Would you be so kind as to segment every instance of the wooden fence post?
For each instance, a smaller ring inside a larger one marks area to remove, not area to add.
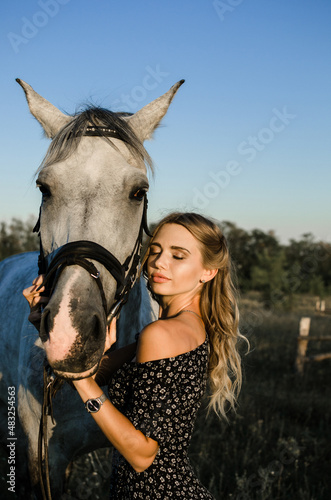
[[[311,320],[311,317],[302,317],[300,321],[300,328],[299,333],[297,353],[296,362],[296,369],[298,373],[302,375],[303,373],[304,366],[307,348],[309,339],[308,338]]]

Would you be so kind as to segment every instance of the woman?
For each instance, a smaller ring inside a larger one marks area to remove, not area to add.
[[[175,213],[167,216],[157,226],[150,241],[142,268],[153,296],[159,303],[159,319],[143,329],[136,343],[104,355],[96,376],[73,382],[86,407],[116,450],[111,483],[111,498],[126,500],[135,498],[156,499],[213,499],[211,495],[196,478],[188,460],[187,451],[201,399],[209,379],[211,396],[209,406],[224,418],[227,404],[233,407],[241,384],[241,370],[237,344],[239,338],[237,305],[231,275],[231,263],[225,238],[216,224],[196,213]],[[106,349],[116,341],[116,320],[109,327]],[[38,293],[29,288],[25,293],[34,311],[39,299]],[[99,385],[109,384],[109,400],[103,393]]]

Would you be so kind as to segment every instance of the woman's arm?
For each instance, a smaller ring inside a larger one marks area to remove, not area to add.
[[[98,412],[91,414],[98,425],[105,435],[113,445],[124,457],[129,462],[136,472],[141,472],[148,468],[153,462],[158,450],[158,443],[154,440],[145,436],[141,431],[135,429],[132,423],[107,399]],[[94,399],[101,396],[102,392],[99,386],[93,378],[93,376],[82,380],[73,381],[74,385],[81,397],[84,403],[89,399]],[[110,353],[107,363],[108,366],[107,371],[115,371],[117,363],[120,364],[123,359],[127,360],[129,354],[131,355],[130,349],[134,346],[133,356],[135,351],[135,343],[122,350],[119,360],[116,361],[117,352]],[[107,333],[106,346],[108,350],[116,340],[116,319],[110,323]],[[114,370],[110,366],[110,361],[114,357]]]
[[[108,384],[111,377],[118,369],[122,367],[124,363],[131,361],[134,357],[136,352],[137,343],[135,342],[115,351],[107,351],[101,359],[99,367],[96,373],[93,377],[98,385],[102,386]]]
[[[142,472],[152,464],[158,451],[158,443],[154,440],[145,436],[141,431],[135,429],[132,423],[107,399],[98,412],[91,414],[98,425],[108,439],[130,464],[136,472]],[[90,378],[74,381],[73,382],[84,403],[89,399],[99,398],[103,392],[92,377]]]

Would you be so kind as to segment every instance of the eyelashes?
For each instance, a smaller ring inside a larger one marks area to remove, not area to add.
[[[159,252],[155,252],[149,251],[149,256],[153,256],[158,255],[161,253]]]
[[[172,254],[172,258],[176,260],[184,260],[184,257],[183,256],[173,255]],[[161,252],[154,252],[150,251],[149,256],[156,256],[161,255]]]

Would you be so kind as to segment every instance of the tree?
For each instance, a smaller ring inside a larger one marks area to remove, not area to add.
[[[286,267],[289,273],[296,278],[300,285],[298,288],[298,292],[309,293],[319,290],[324,292],[325,289],[331,285],[331,245],[326,243],[321,242],[315,243],[312,233],[305,233],[299,241],[291,240],[289,245],[285,248],[286,260]]]
[[[35,218],[31,215],[25,222],[14,217],[8,225],[6,222],[1,222],[0,231],[0,261],[12,255],[28,251],[39,250],[39,243],[37,235],[33,231],[35,223]]]

